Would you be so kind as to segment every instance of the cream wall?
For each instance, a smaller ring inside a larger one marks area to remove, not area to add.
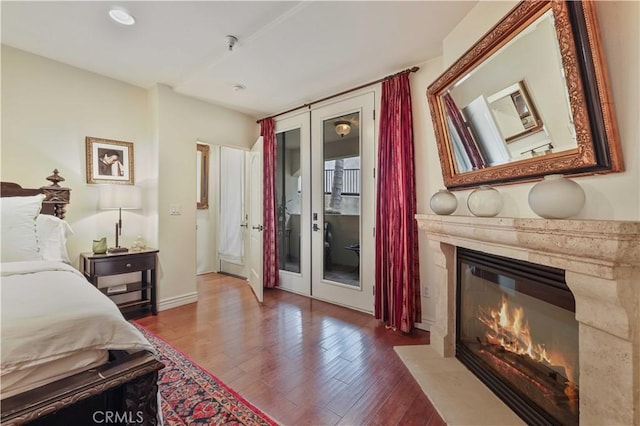
[[[160,284],[158,292],[162,309],[187,300],[193,300],[196,295],[196,234],[197,212],[195,200],[196,177],[195,162],[197,140],[204,143],[243,147],[250,147],[258,137],[255,119],[246,115],[175,93],[168,86],[158,85],[152,90],[155,101],[153,107],[158,118],[155,132],[157,136],[159,177],[158,182],[158,216],[160,260]],[[169,207],[173,204],[178,204],[181,209],[181,215],[170,215]],[[209,225],[215,218],[214,209],[209,209]],[[213,233],[204,231],[213,238]]]
[[[66,180],[62,185],[71,188],[71,203],[68,207],[66,217],[75,232],[68,242],[68,250],[72,261],[77,264],[79,252],[91,250],[92,239],[106,235],[110,245],[114,245],[114,224],[117,219],[117,211],[98,211],[99,185],[86,184],[85,157],[85,136],[134,142],[135,184],[144,187],[156,177],[155,161],[147,161],[154,156],[148,111],[146,90],[6,46],[2,46],[2,103],[1,180],[17,182],[26,187],[38,187],[51,184],[45,180],[55,167]],[[138,234],[144,234],[154,246],[157,241],[157,227],[147,227],[147,217],[152,216],[154,208],[146,199],[145,209],[135,212],[123,211],[123,243],[128,244]]]
[[[196,253],[196,182],[195,171],[196,141],[248,147],[256,140],[258,130],[253,117],[174,93],[168,86],[159,85],[147,90],[6,46],[2,46],[2,114],[0,178],[4,181],[14,181],[28,187],[38,187],[49,184],[45,179],[55,167],[65,179],[64,185],[72,189],[67,218],[75,233],[69,240],[70,257],[77,266],[79,252],[90,251],[92,239],[106,235],[113,245],[116,216],[114,211],[100,212],[97,208],[99,194],[97,185],[86,184],[85,167],[85,137],[89,136],[134,142],[135,182],[144,189],[144,209],[136,212],[123,212],[123,245],[127,245],[140,233],[148,239],[149,245],[160,249],[158,297],[161,309],[196,300],[195,275]],[[169,204],[180,204],[183,213],[178,216],[169,216]]]
[[[610,80],[626,171],[621,173],[574,178],[584,188],[586,195],[585,207],[576,218],[581,219],[640,220],[640,160],[639,63],[640,50],[638,44],[640,39],[638,17],[640,13],[640,2],[597,2],[597,9]],[[443,182],[430,115],[425,94],[428,86],[515,4],[508,2],[479,2],[443,42],[443,57],[423,63],[419,72],[412,76],[412,94],[416,151],[417,181],[417,200],[419,213],[432,213],[429,207],[429,197],[443,186]],[[504,198],[504,207],[499,217],[537,217],[529,207],[527,197],[533,183],[498,186]],[[428,287],[435,277],[432,266],[434,254],[428,246],[424,238],[420,235],[421,284]],[[423,325],[428,327],[434,317],[435,307],[432,299],[423,297]],[[453,215],[471,215],[465,205],[470,190],[454,192],[458,199],[458,208]]]

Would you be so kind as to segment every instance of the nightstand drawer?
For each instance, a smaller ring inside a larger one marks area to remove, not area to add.
[[[116,259],[112,258],[107,261],[102,262],[100,261],[96,261],[94,267],[94,274],[97,276],[102,276],[126,273],[147,270],[155,268],[155,254],[152,255],[142,256],[132,258],[131,256],[127,256],[122,259]]]

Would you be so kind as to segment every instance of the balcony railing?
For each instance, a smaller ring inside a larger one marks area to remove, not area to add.
[[[344,169],[343,180],[343,185],[341,195],[360,195],[360,169]],[[324,188],[325,194],[330,194],[332,189],[334,173],[334,169],[324,169]]]

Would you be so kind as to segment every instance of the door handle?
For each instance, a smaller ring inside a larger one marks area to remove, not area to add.
[[[318,224],[314,223],[312,227],[312,230],[315,232],[319,231],[319,229]]]
[[[248,228],[248,224],[244,223],[242,223],[241,222],[240,227]]]
[[[252,226],[252,229],[259,230],[257,231],[262,231],[264,229],[262,225],[257,225],[259,226]]]

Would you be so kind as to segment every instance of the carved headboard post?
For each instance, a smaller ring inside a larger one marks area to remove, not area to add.
[[[40,194],[44,194],[45,198],[42,204],[41,213],[55,216],[63,220],[66,210],[66,206],[70,201],[70,188],[61,187],[58,183],[66,180],[58,174],[58,170],[55,169],[52,176],[45,178],[53,183],[51,185],[41,187],[37,189],[23,188],[18,183],[8,182],[0,182],[0,197],[29,196]]]
[[[46,197],[42,204],[42,213],[48,214],[52,214],[60,219],[64,219],[66,211],[66,205],[70,203],[70,189],[59,186],[59,182],[66,181],[63,177],[59,175],[59,170],[54,169],[53,174],[45,179],[53,183],[49,186],[44,186],[40,188]]]

